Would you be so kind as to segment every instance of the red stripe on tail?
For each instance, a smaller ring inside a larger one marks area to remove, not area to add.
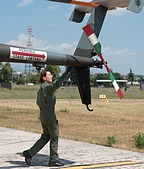
[[[88,26],[87,24],[84,28],[83,26],[83,29],[87,35],[88,36],[89,36],[94,33],[89,23]]]

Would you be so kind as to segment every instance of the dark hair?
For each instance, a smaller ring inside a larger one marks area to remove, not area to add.
[[[39,82],[42,83],[44,82],[43,77],[47,76],[46,75],[47,70],[43,70],[40,74]]]

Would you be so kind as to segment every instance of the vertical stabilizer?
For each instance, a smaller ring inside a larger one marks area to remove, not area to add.
[[[98,7],[93,9],[92,13],[91,14],[87,24],[90,24],[92,27],[94,31],[97,36],[98,37],[100,33],[100,31],[102,27],[103,23],[107,10],[107,8],[100,6]],[[83,33],[81,37],[77,47],[74,54],[75,55],[86,57],[92,57],[93,47],[91,45],[84,32]]]
[[[130,0],[130,2],[127,8],[129,10],[136,13],[139,13],[142,9],[144,5],[144,0]]]
[[[86,105],[88,110],[90,110],[88,107],[89,104],[91,104],[91,99],[90,82],[90,68],[88,67],[74,67],[74,72],[78,87],[82,102],[82,103]],[[92,12],[88,21],[88,24],[91,24],[97,36],[99,35],[107,10],[108,9],[101,6],[98,7],[94,9]],[[79,56],[91,58],[93,55],[93,48],[91,45],[84,32],[83,33],[81,37],[77,47],[75,51],[74,55]]]

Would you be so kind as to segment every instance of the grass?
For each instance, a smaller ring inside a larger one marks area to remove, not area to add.
[[[92,104],[89,108],[93,108],[94,112],[88,112],[85,106],[81,103],[77,89],[78,88],[72,87],[69,88],[65,87],[61,87],[57,92],[57,98],[56,111],[57,117],[59,121],[60,131],[60,137],[63,138],[92,143],[102,145],[106,145],[107,139],[113,137],[117,139],[117,143],[111,146],[115,147],[135,151],[144,152],[144,149],[137,149],[134,144],[132,140],[133,136],[139,133],[144,133],[143,129],[144,121],[144,93],[137,88],[133,87],[124,92],[124,99],[120,101],[115,93],[114,89],[92,88]],[[38,86],[14,86],[13,92],[5,89],[0,89],[0,126],[5,127],[23,130],[33,132],[41,133],[41,127],[39,119],[39,110],[35,103],[36,93]],[[98,94],[106,94],[109,102],[105,102],[102,98],[102,100],[98,99]]]
[[[39,87],[39,85],[30,86],[24,85],[14,85],[12,90],[11,91],[3,88],[0,88],[0,99],[35,99],[36,97],[36,93]],[[79,93],[77,87],[62,87],[56,92],[58,100],[59,99],[80,99]],[[106,95],[108,99],[118,99],[117,93],[116,93],[114,88],[93,88],[92,86],[91,91],[92,100],[93,99],[98,99],[98,98],[100,94],[104,94]],[[140,91],[138,87],[133,87],[133,85],[130,89],[129,87],[127,91],[123,91],[125,90],[123,88],[122,91],[124,95],[124,99],[144,99],[144,91]]]

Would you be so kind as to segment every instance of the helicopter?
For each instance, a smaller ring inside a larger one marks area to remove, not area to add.
[[[45,65],[52,65],[69,66],[73,68],[74,75],[79,91],[82,103],[86,106],[89,111],[93,111],[88,107],[91,103],[91,99],[90,76],[90,68],[93,67],[102,69],[104,64],[108,72],[116,90],[116,91],[120,91],[120,95],[119,96],[121,100],[123,96],[118,86],[118,85],[114,79],[112,73],[103,57],[97,51],[91,42],[88,38],[86,32],[83,32],[78,44],[73,55],[67,54],[57,53],[52,51],[48,51],[33,49],[17,46],[4,44],[0,44],[0,61],[6,62],[27,63],[31,63],[35,66],[38,71]],[[73,0],[49,0],[55,2],[67,3],[76,5],[70,17],[70,21],[76,22],[78,23],[82,22],[86,14],[90,13],[87,23],[87,25],[90,25],[97,40],[98,39],[106,15],[108,10],[115,10],[117,7],[126,8],[131,11],[137,13],[141,11],[144,5],[144,0],[110,0],[112,1],[106,0],[94,0],[90,2],[86,2]],[[100,58],[100,60],[94,58],[97,54]]]

